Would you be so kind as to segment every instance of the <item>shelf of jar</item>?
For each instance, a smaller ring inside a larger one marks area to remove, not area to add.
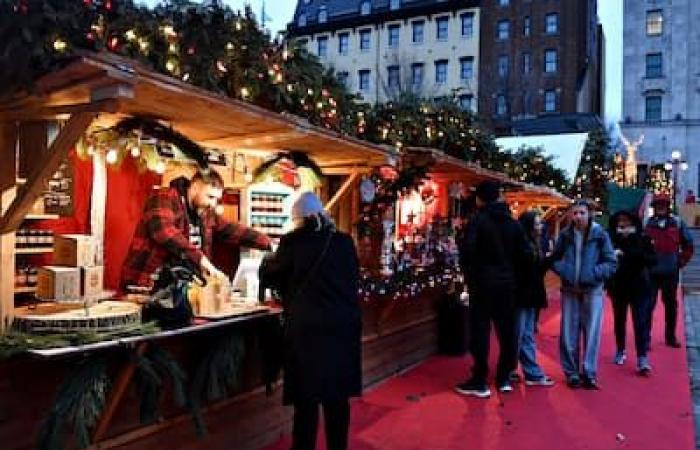
[[[27,248],[21,247],[23,248],[16,248],[15,251],[16,254],[37,254],[52,253],[54,248],[50,247],[31,247]]]
[[[250,213],[253,216],[259,216],[280,217],[289,217],[289,214],[285,213],[277,212],[260,212],[254,211]]]
[[[15,287],[14,290],[15,294],[24,294],[35,293],[37,289],[36,287]]]

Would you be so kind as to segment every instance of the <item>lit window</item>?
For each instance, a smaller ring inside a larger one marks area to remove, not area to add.
[[[446,60],[435,61],[435,82],[438,84],[443,84],[447,83],[448,67],[448,61]]]
[[[645,100],[645,120],[650,121],[661,121],[662,105],[662,96],[648,96]]]
[[[323,23],[327,22],[327,10],[325,6],[323,6],[319,9],[318,16],[318,21],[319,23]]]
[[[474,33],[474,13],[466,13],[461,15],[461,36],[465,38],[472,38]]]
[[[663,76],[663,68],[662,55],[663,54],[659,53],[646,54],[646,78],[658,78]]]
[[[436,38],[440,41],[444,41],[448,39],[448,35],[449,17],[441,17],[436,19]]]
[[[508,76],[508,56],[506,55],[501,55],[498,59],[498,75],[502,78],[504,78]]]
[[[652,36],[657,36],[663,34],[663,14],[662,10],[653,10],[647,12],[646,23],[646,29],[647,35]]]
[[[474,57],[465,57],[460,59],[460,79],[463,81],[467,81],[473,79],[474,65]]]
[[[388,46],[391,47],[398,47],[399,43],[400,30],[400,26],[398,25],[392,25],[388,27]]]
[[[416,21],[412,23],[412,43],[424,43],[424,21]]]
[[[509,21],[507,20],[503,20],[498,22],[497,27],[497,36],[496,36],[498,40],[507,40],[509,37]]]
[[[523,35],[527,37],[531,35],[531,18],[528,16],[524,18],[523,27]]]
[[[556,92],[553,90],[546,90],[544,94],[544,112],[556,112]]]
[[[327,56],[328,46],[328,38],[326,37],[319,37],[317,41],[317,44],[318,56],[322,58]]]
[[[400,0],[391,0],[390,3],[390,10],[396,10],[400,8],[400,4],[401,4]]]
[[[550,49],[545,51],[545,65],[544,69],[545,73],[553,73],[557,72],[558,62],[558,54],[557,50]]]
[[[559,32],[558,21],[558,13],[553,13],[545,15],[545,34],[556,34]]]
[[[360,9],[361,15],[369,15],[371,12],[371,2],[369,1],[365,1],[361,3],[361,5]]]
[[[527,52],[522,54],[522,70],[524,75],[530,74],[532,71],[532,57],[531,53]]]

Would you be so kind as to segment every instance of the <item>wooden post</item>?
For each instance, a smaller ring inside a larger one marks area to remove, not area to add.
[[[99,442],[105,435],[116,411],[132,379],[136,369],[136,363],[131,357],[124,367],[120,371],[115,381],[114,386],[110,393],[104,410],[95,428],[92,441],[94,445]],[[137,358],[141,356],[145,353],[148,344],[145,342],[137,344],[136,351]]]
[[[9,208],[3,215],[0,221],[0,233],[6,233],[15,230],[22,222],[26,214],[40,195],[47,181],[55,172],[70,150],[87,129],[98,114],[91,112],[83,112],[72,115],[51,145],[42,165],[37,163],[27,183],[22,189]]]
[[[14,122],[0,122],[0,158],[2,162],[0,166],[0,214],[4,213],[15,198],[16,192],[16,159],[17,127]],[[0,234],[0,333],[4,332],[11,323],[14,311],[15,248],[15,232]]]
[[[335,205],[350,189],[354,182],[357,178],[360,173],[356,171],[353,171],[343,184],[325,206],[326,211],[330,211]]]

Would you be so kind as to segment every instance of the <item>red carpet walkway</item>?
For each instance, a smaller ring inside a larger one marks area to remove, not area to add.
[[[395,378],[366,393],[362,399],[353,403],[350,450],[379,450],[526,449],[548,450],[561,449],[584,450],[640,449],[649,450],[689,450],[694,448],[693,420],[685,349],[669,349],[663,343],[663,308],[660,302],[657,308],[650,357],[654,369],[653,376],[647,379],[634,375],[635,359],[630,319],[628,337],[628,362],[622,367],[613,365],[614,345],[611,308],[607,301],[599,377],[602,391],[569,390],[564,384],[558,361],[559,301],[552,301],[549,309],[543,314],[539,338],[540,362],[558,384],[551,388],[518,386],[514,393],[493,396],[487,400],[466,398],[453,392],[452,387],[464,378],[467,358],[434,357],[406,374]],[[265,450],[285,450],[289,448],[290,440],[286,438]],[[326,449],[321,431],[318,448]],[[681,328],[678,336],[685,336]]]

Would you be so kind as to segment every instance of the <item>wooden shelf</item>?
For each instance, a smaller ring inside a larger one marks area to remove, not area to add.
[[[25,220],[53,220],[58,219],[61,217],[57,214],[28,214],[25,216]]]
[[[16,254],[41,254],[50,253],[54,252],[52,247],[37,247],[35,248],[16,248],[15,251]]]
[[[251,212],[252,217],[253,216],[260,216],[279,217],[289,217],[289,214],[277,212]]]
[[[14,291],[16,295],[17,294],[34,293],[35,293],[37,289],[36,287],[15,287]]]

